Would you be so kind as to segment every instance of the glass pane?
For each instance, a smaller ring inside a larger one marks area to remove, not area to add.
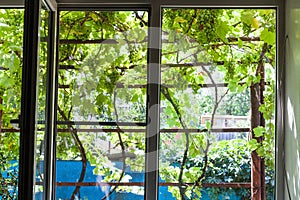
[[[248,195],[250,195],[250,189],[246,188],[239,189],[235,188],[203,188],[201,192],[201,199],[209,199],[226,200],[228,199],[233,200],[248,199],[252,198]],[[175,199],[172,195],[171,191],[175,191],[178,190],[178,187],[171,186],[167,187],[163,186],[159,189],[160,194],[159,198],[162,199]],[[196,199],[198,197],[192,197]]]
[[[238,199],[244,198],[249,199],[250,190],[242,186],[233,191],[226,189],[226,183],[250,183],[252,150],[257,150],[258,154],[265,158],[267,190],[268,196],[272,196],[273,190],[273,183],[274,177],[271,173],[274,169],[274,119],[276,52],[276,11],[269,9],[211,9],[195,8],[191,9],[165,8],[162,13],[162,22],[161,83],[161,106],[160,165],[161,191],[168,190],[175,199],[205,199],[208,194],[220,194],[210,199],[234,199],[231,194],[237,195]],[[225,186],[215,190],[215,186],[204,187],[207,183],[220,184],[225,183]],[[163,199],[165,194],[161,192],[159,197]],[[252,127],[255,134],[251,134]],[[258,139],[251,139],[254,135]],[[262,144],[257,144],[262,140]],[[203,187],[198,187],[203,183]]]
[[[112,130],[103,129],[103,132],[81,132],[82,131],[86,131],[79,128],[78,133],[79,138],[83,145],[84,149],[80,154],[86,153],[86,160],[77,160],[76,149],[70,149],[65,152],[60,151],[65,141],[61,141],[66,138],[65,134],[71,135],[68,133],[58,133],[58,151],[59,155],[57,162],[57,181],[59,184],[57,188],[57,198],[61,199],[70,198],[76,189],[73,184],[80,186],[78,194],[76,196],[83,199],[85,198],[89,199],[102,198],[109,194],[110,200],[117,196],[128,195],[143,198],[143,189],[142,185],[144,180],[144,176],[142,172],[144,168],[144,143],[145,133],[122,133],[121,137],[123,146],[130,147],[123,152],[119,144],[119,133],[113,132],[104,132]],[[78,182],[78,178],[84,175],[84,178],[82,182]],[[140,141],[137,143],[133,143],[133,141]],[[113,194],[109,193],[114,190]]]
[[[56,195],[58,199],[72,198],[93,199],[98,198],[117,199],[125,197],[143,200],[144,164],[146,112],[147,54],[147,31],[148,13],[144,11],[72,11],[68,12],[62,11],[60,15],[59,77],[58,108],[57,169],[57,182],[59,182]],[[72,165],[71,170],[66,165]],[[64,173],[67,169],[71,173]]]
[[[46,104],[46,95],[47,85],[46,87],[47,79],[47,69],[49,66],[47,60],[48,56],[49,26],[48,22],[50,17],[49,13],[46,9],[42,8],[41,12],[40,31],[39,63],[38,84],[39,82],[38,89],[38,94],[37,118],[38,122],[36,136],[36,183],[35,187],[36,199],[43,199],[44,186],[44,182],[45,176],[44,172],[45,140],[45,136]]]
[[[20,137],[19,128],[12,120],[17,119],[20,113],[21,101],[22,63],[23,51],[22,43],[23,39],[23,23],[24,9],[0,9],[0,36],[1,40],[0,45],[0,145],[1,143],[0,152],[0,179],[1,177],[0,188],[1,192],[0,199],[17,199],[18,170],[19,150],[19,141]]]
[[[237,196],[236,198],[249,198],[249,193],[243,191],[247,191],[250,189],[241,187],[234,193],[230,194],[232,190],[227,187],[217,187],[217,183],[249,183],[248,187],[250,186],[251,164],[250,162],[251,152],[247,147],[245,138],[237,139],[234,138],[220,141],[218,137],[213,144],[212,142],[207,157],[208,161],[206,164],[203,150],[204,152],[206,143],[203,143],[203,138],[205,134],[195,133],[189,133],[189,139],[190,141],[185,168],[182,173],[184,189],[188,195],[194,195],[196,199],[200,197],[205,199],[205,192],[211,195],[210,199],[217,199],[216,194],[222,195]],[[183,157],[186,147],[185,133],[171,133],[161,134],[160,169],[160,175],[162,187],[160,190],[167,190],[169,191],[168,195],[178,198],[177,195],[180,195],[179,188],[179,182],[178,178]],[[195,184],[202,175],[205,175],[201,183],[203,184],[203,188],[196,186]],[[165,195],[162,191],[159,196],[163,197]],[[207,186],[204,184],[215,184],[214,186]],[[175,184],[178,187],[170,187]],[[239,135],[241,133],[231,133]],[[164,189],[168,186],[168,189]]]

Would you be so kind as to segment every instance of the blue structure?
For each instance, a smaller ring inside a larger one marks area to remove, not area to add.
[[[57,161],[57,182],[76,182],[80,174],[82,166],[80,161]],[[85,187],[81,187],[80,192],[78,198],[83,200],[88,199],[100,199],[105,196],[105,192],[109,192],[109,187],[105,188],[106,187],[90,186]],[[139,195],[131,191],[130,193],[123,191],[125,192],[117,192],[119,193],[114,192],[110,197],[110,199],[117,200],[144,200],[143,190]],[[75,188],[76,187],[56,187],[56,199],[66,200],[71,198],[70,197]],[[102,180],[102,177],[93,174],[93,170],[95,167],[90,165],[90,163],[88,163],[85,177],[84,182],[98,182]],[[132,172],[128,167],[126,170],[126,175],[128,175],[132,178],[129,182],[144,182],[144,174],[139,172]],[[160,193],[163,198],[161,199],[168,199],[173,200],[172,194],[167,191],[167,187],[163,187],[160,189]],[[116,167],[121,168],[122,162],[115,162]],[[141,186],[140,188],[142,191],[143,189]],[[107,189],[107,191],[104,190]]]
[[[82,166],[81,161],[57,161],[57,182],[74,182],[78,181],[80,174]],[[78,195],[78,199],[87,200],[101,199],[105,194],[105,192],[109,192],[109,187],[87,186],[82,186]],[[143,190],[139,194],[133,192],[119,191],[119,193],[115,192],[108,198],[111,200],[144,200]],[[56,188],[56,199],[61,200],[69,200],[75,187],[65,187],[61,186]],[[94,166],[92,166],[88,163],[85,176],[84,182],[94,182],[101,181],[103,177],[99,176],[93,174]],[[144,182],[144,173],[136,172],[132,172],[128,167],[126,170],[126,174],[132,178],[129,182]],[[164,186],[159,188],[159,198],[163,200],[176,200],[169,191],[168,193],[168,187]],[[231,200],[240,200],[241,198],[235,196],[234,192],[230,194],[226,194],[226,197],[221,195],[219,197],[220,200],[230,199]],[[202,195],[202,200],[210,200],[209,196],[205,190],[203,190]],[[121,168],[122,162],[115,162],[116,167]],[[140,188],[142,190],[144,189],[141,186]],[[107,189],[107,191],[102,190]],[[36,199],[39,200],[39,198]]]
[[[81,161],[66,161],[58,160],[56,164],[57,164],[57,182],[77,182],[81,172],[82,165]],[[93,200],[100,199],[105,196],[105,192],[108,192],[110,188],[109,187],[89,186],[82,186],[77,197],[78,200]],[[123,191],[114,192],[109,198],[109,200],[144,200],[143,189],[142,187],[137,187],[129,186],[132,188],[137,189],[130,192]],[[56,189],[56,200],[69,200],[76,186],[58,186]],[[94,166],[91,166],[88,162],[84,182],[98,182],[102,181],[103,177],[93,174]],[[144,173],[136,172],[132,172],[128,167],[125,174],[130,176],[131,178],[130,182],[144,182]],[[169,191],[168,193],[168,187],[162,185],[159,189],[159,199],[164,200],[176,200]],[[240,200],[241,198],[235,195],[234,191],[225,195],[219,195],[219,200]],[[207,190],[203,189],[202,194],[201,200],[210,200]],[[42,192],[36,192],[36,200],[42,200]],[[121,168],[122,162],[115,162],[116,167]],[[14,163],[13,169],[16,170],[18,169],[18,165],[15,160]],[[43,169],[43,163],[42,162],[39,169],[42,173]],[[3,175],[7,174],[6,172],[2,172]],[[4,199],[0,195],[0,200]],[[141,190],[135,193],[139,189]]]
[[[57,182],[77,182],[81,172],[82,165],[80,161],[57,161]],[[89,186],[81,187],[78,197],[80,199],[100,199],[104,196],[106,192],[109,192],[109,187]],[[76,187],[56,187],[56,199],[66,200],[71,198],[70,197],[75,188]],[[110,196],[110,199],[137,199],[135,200],[144,199],[143,195],[133,194],[135,193],[118,192],[120,193],[115,193]],[[95,168],[88,163],[85,176],[84,182],[98,182],[102,181],[103,177],[99,176],[93,174],[93,169]],[[131,182],[140,182],[144,180],[144,175],[141,173],[133,173],[126,169],[126,174],[132,177]],[[115,163],[118,164],[120,163]]]

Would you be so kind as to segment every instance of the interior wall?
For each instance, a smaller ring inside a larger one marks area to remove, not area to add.
[[[286,41],[286,67],[285,71],[286,75],[285,92],[285,139],[284,143],[285,155],[284,161],[285,165],[285,170],[284,174],[285,178],[285,188],[284,192],[285,198],[283,199],[289,200],[300,199],[300,131],[299,133],[300,125],[300,0],[286,0],[286,32],[287,36]]]

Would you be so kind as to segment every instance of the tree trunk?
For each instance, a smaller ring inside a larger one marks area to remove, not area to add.
[[[252,84],[250,88],[251,102],[251,131],[252,129],[251,139],[256,139],[258,143],[262,143],[263,137],[255,137],[253,129],[259,126],[265,127],[265,121],[262,114],[259,110],[260,105],[264,103],[264,98],[263,94],[265,89],[265,72],[263,60],[266,52],[267,52],[268,47],[267,43],[264,43],[256,71],[256,76],[261,76],[260,83],[256,83]],[[251,168],[251,200],[266,200],[266,196],[265,173],[265,164],[263,159],[258,155],[256,151],[253,151],[251,154],[252,159]]]
[[[251,199],[254,200],[264,200],[266,199],[265,186],[265,171],[264,160],[258,155],[256,151],[253,151],[251,154],[252,161],[251,166],[252,167],[251,172]],[[255,128],[259,126],[263,126],[264,124],[264,120],[263,120],[260,112],[259,111],[259,107],[261,103],[262,95],[261,85],[257,83],[258,84],[255,84],[250,87],[251,101],[251,131],[252,129],[251,139],[255,139],[260,143],[261,143],[263,138],[261,137],[255,137],[253,130]]]

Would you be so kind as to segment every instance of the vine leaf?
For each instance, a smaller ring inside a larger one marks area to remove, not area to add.
[[[268,44],[271,45],[275,44],[276,38],[276,34],[273,32],[271,32],[266,28],[261,32],[260,39],[264,41]]]

